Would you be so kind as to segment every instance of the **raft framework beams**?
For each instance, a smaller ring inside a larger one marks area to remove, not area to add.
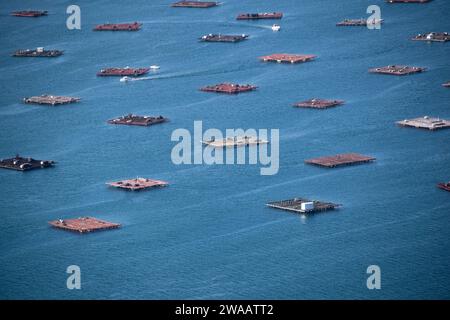
[[[266,140],[256,138],[258,137],[246,136],[236,136],[234,137],[228,137],[223,139],[217,140],[212,140],[202,141],[202,143],[208,146],[216,148],[233,147],[239,147],[257,145],[263,144],[267,144],[270,143]]]
[[[383,20],[381,19],[368,20],[364,19],[344,19],[336,24],[336,26],[362,26],[375,25],[379,25],[383,23]]]
[[[272,54],[267,56],[263,56],[259,59],[265,62],[290,63],[301,63],[305,62],[310,61],[316,58],[316,56],[314,55],[289,54],[283,53],[279,54],[277,52],[276,54]]]
[[[180,1],[172,4],[171,3],[171,7],[179,7],[198,8],[208,8],[213,7],[218,5],[218,3],[217,2],[199,1]]]
[[[303,108],[324,109],[325,109],[337,106],[344,104],[344,100],[330,100],[315,98],[312,99],[300,102],[299,102],[293,105],[296,107]]]
[[[51,167],[56,163],[51,160],[37,160],[30,157],[28,158],[21,157],[17,154],[14,158],[6,159],[0,159],[0,168],[15,170],[20,171],[26,171],[34,169],[38,169]]]
[[[437,42],[445,42],[450,41],[450,35],[446,32],[429,32],[431,33],[419,34],[412,38],[413,41],[418,41]]]
[[[54,106],[57,105],[67,104],[72,103],[79,102],[81,99],[77,97],[61,96],[57,96],[44,94],[44,95],[39,96],[35,96],[24,98],[23,101],[28,104],[42,104]]]
[[[399,65],[389,65],[389,66],[373,68],[368,70],[371,73],[375,73],[400,76],[412,74],[416,73],[420,73],[426,70],[426,68],[422,67],[403,66]]]
[[[143,126],[148,126],[161,123],[168,121],[168,119],[161,116],[162,115],[156,117],[150,116],[141,116],[132,114],[128,114],[128,115],[113,119],[107,121],[107,123],[112,124],[130,125]]]
[[[385,0],[385,2],[393,4],[396,3],[427,3],[431,1],[432,0]]]
[[[336,209],[342,205],[328,202],[323,202],[314,200],[310,200],[303,198],[293,198],[295,199],[284,200],[266,203],[267,206],[272,208],[295,212],[297,213],[304,214],[327,211]]]
[[[324,167],[331,168],[342,166],[352,165],[372,162],[377,158],[362,155],[354,153],[349,153],[347,154],[339,154],[337,155],[318,158],[307,160],[305,160],[305,163]]]
[[[51,221],[50,220],[49,224],[56,228],[62,229],[64,230],[77,232],[82,233],[87,233],[95,231],[114,229],[119,228],[121,225],[117,223],[114,223],[98,219],[91,217],[81,217],[74,219],[62,219]]]
[[[401,126],[418,128],[432,130],[432,131],[440,129],[450,128],[450,120],[446,120],[432,117],[425,116],[423,117],[412,119],[406,119],[401,121],[397,121],[396,123]]]
[[[253,85],[247,84],[243,85],[231,83],[221,83],[219,84],[207,86],[200,88],[200,91],[209,92],[224,93],[231,94],[235,94],[243,92],[247,92],[252,91],[257,89],[257,87]]]
[[[133,23],[127,23],[111,24],[109,23],[105,24],[101,24],[94,27],[93,31],[137,31],[141,29],[142,25],[142,23],[135,22]]]
[[[124,189],[127,190],[136,191],[157,187],[164,187],[168,185],[168,183],[164,181],[159,180],[155,180],[144,178],[135,178],[137,179],[120,180],[122,181],[110,182],[106,184],[113,187]]]
[[[248,39],[249,36],[245,34],[239,35],[231,35],[213,34],[209,34],[201,37],[199,40],[203,42],[229,42],[234,43],[242,41]]]

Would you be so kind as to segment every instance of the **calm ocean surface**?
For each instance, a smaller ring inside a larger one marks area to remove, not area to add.
[[[408,40],[417,33],[450,31],[450,1],[436,0],[424,5],[389,5],[380,0],[333,1],[301,0],[242,1],[225,0],[222,6],[206,10],[169,7],[172,0],[98,1],[2,1],[0,19],[0,158],[7,158],[17,154],[58,161],[56,168],[26,172],[0,170],[0,299],[55,299],[339,299],[419,299],[450,298],[450,194],[435,187],[437,182],[450,180],[450,131],[431,132],[397,127],[394,121],[427,115],[450,118],[450,91],[440,85],[450,79],[450,43],[418,43]],[[193,129],[193,120],[203,120],[203,128],[280,128],[280,172],[273,176],[259,176],[259,166],[175,165],[170,160],[172,131],[178,128]],[[300,196],[344,204],[339,211],[307,217],[267,208],[265,202]],[[82,235],[51,229],[46,222],[60,218],[70,218],[88,215],[123,224],[120,230]],[[352,151],[377,157],[377,163],[329,170],[305,165],[304,159]],[[162,66],[154,80],[120,83],[118,78],[97,78],[96,71],[107,66],[147,66],[155,64]],[[104,182],[139,176],[170,181],[169,188],[137,193],[108,189]],[[379,4],[385,23],[380,31],[363,28],[336,28],[335,23],[343,19],[366,17],[366,7],[372,4]],[[170,123],[145,128],[107,125],[106,120],[129,113],[168,116]],[[79,96],[82,103],[52,108],[21,104],[21,98],[44,93]],[[258,91],[234,96],[210,94],[197,91],[200,86],[227,81],[256,84]],[[277,52],[317,54],[317,61],[298,65],[262,64],[256,57]],[[368,68],[401,63],[429,68],[426,73],[402,77],[368,74]],[[270,31],[271,21],[238,22],[234,18],[239,12],[284,11],[280,33]],[[292,108],[292,103],[315,97],[346,100],[346,105],[324,111]],[[52,59],[11,58],[13,50],[40,47],[66,50],[63,56]],[[141,32],[98,33],[91,31],[95,23],[143,21]],[[199,36],[209,33],[250,34],[250,40],[235,44],[197,42]],[[72,3],[81,6],[82,31],[66,30],[66,7]],[[82,290],[66,289],[66,267],[73,264],[81,266]],[[366,268],[373,264],[381,266],[382,290],[368,290]],[[49,16],[34,19],[9,17],[10,10],[49,9]]]

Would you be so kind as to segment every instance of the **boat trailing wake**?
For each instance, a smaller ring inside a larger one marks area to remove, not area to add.
[[[131,77],[122,77],[119,82],[131,82],[145,80],[171,79],[176,78],[181,78],[195,76],[201,76],[206,74],[210,75],[212,74],[216,74],[231,73],[236,71],[240,69],[238,68],[234,69],[231,69],[226,71],[219,69],[215,71],[211,70],[203,70],[195,72],[190,71],[186,72],[176,72],[159,75],[144,77],[137,77],[139,78]]]

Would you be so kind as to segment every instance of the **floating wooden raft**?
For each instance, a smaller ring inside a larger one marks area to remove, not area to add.
[[[450,128],[450,121],[438,118],[437,118],[425,116],[423,117],[412,119],[407,119],[400,121],[396,122],[398,125],[406,127],[411,127],[424,129],[433,130],[432,131],[440,129]]]
[[[276,53],[278,54],[274,54],[260,57],[260,60],[267,62],[288,63],[300,63],[310,61],[317,57],[314,55],[310,55],[290,54],[282,53],[280,54]]]
[[[118,188],[135,191],[140,190],[156,187],[163,187],[168,185],[168,183],[164,181],[159,180],[155,180],[143,178],[138,178],[134,179],[122,180],[120,181],[107,183],[107,185]]]
[[[23,101],[28,104],[42,104],[54,106],[57,105],[67,104],[72,103],[79,102],[81,99],[77,97],[62,96],[46,95],[42,95],[40,96],[35,96],[24,98]]]
[[[15,170],[20,171],[26,171],[34,169],[38,169],[51,167],[56,163],[51,160],[37,160],[30,157],[27,158],[17,155],[13,158],[7,159],[0,159],[0,168]]]
[[[347,154],[341,154],[330,156],[318,158],[307,160],[305,160],[305,163],[326,167],[331,168],[342,166],[358,164],[367,163],[376,160],[374,157],[366,156],[354,153]]]
[[[368,70],[371,73],[375,73],[391,75],[395,75],[399,76],[412,74],[416,73],[420,73],[426,70],[426,68],[420,67],[407,66],[393,65],[389,65],[389,66],[373,68]]]
[[[342,205],[328,202],[323,202],[314,200],[310,200],[303,198],[293,198],[295,199],[284,200],[272,202],[267,203],[266,205],[273,208],[305,214],[306,213],[312,213],[324,211],[333,210],[341,206]]]
[[[316,98],[312,99],[300,102],[299,102],[293,105],[296,107],[304,108],[325,109],[337,106],[344,104],[344,100],[328,100]]]
[[[102,230],[115,229],[120,227],[120,224],[105,221],[91,217],[81,217],[74,219],[62,219],[51,221],[50,220],[49,224],[56,228],[83,233],[85,233]]]

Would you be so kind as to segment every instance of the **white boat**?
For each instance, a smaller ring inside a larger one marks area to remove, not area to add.
[[[273,31],[279,31],[281,27],[281,26],[277,24],[273,24],[271,28]]]
[[[160,66],[156,65],[153,65],[151,66],[150,67],[151,70],[156,70],[160,69]]]
[[[126,82],[130,80],[131,80],[131,78],[127,76],[123,76],[125,77],[120,78],[120,82]]]

